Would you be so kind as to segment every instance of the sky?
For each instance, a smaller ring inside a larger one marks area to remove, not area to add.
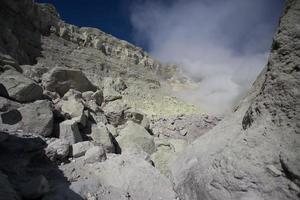
[[[37,2],[45,2],[54,4],[59,12],[62,19],[69,23],[82,26],[96,27],[108,33],[142,47],[161,62],[178,64],[183,70],[187,74],[200,84],[199,91],[188,91],[180,93],[180,97],[202,107],[204,111],[214,114],[221,114],[231,109],[248,90],[255,79],[266,63],[274,32],[278,24],[278,20],[283,8],[284,0],[163,0],[92,0],[88,1],[78,0],[74,1],[50,0],[41,0]]]

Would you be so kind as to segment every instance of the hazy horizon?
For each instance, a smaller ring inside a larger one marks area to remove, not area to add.
[[[277,26],[277,22],[281,11],[272,0],[255,0],[251,1],[241,0],[216,1],[196,0],[176,0],[171,2],[165,3],[161,1],[143,1],[138,4],[132,5],[131,20],[136,34],[135,40],[148,46],[150,54],[159,60],[165,62],[178,64],[189,75],[200,82],[200,89],[196,91],[180,94],[181,97],[193,103],[197,104],[209,113],[220,114],[230,109],[233,105],[248,89],[266,63],[273,36]],[[272,13],[270,10],[274,9]]]

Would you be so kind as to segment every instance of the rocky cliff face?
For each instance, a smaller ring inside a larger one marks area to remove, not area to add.
[[[139,48],[93,28],[78,27],[63,22],[53,6],[46,4],[38,4],[30,0],[3,0],[0,4],[0,182],[0,200],[41,199],[45,200],[76,199],[138,200],[147,199],[181,200],[216,199],[295,199],[299,198],[299,89],[299,1],[289,0],[278,30],[275,36],[268,64],[256,81],[250,93],[228,117],[222,121],[216,117],[203,114],[197,108],[169,95],[172,81],[180,88],[191,86],[187,77],[179,73],[176,66],[165,66],[156,61]]]
[[[299,42],[300,2],[295,0],[288,0],[286,6],[285,11],[280,21],[279,27],[275,35],[267,66],[255,82],[249,95],[240,104],[234,112],[209,132],[195,141],[172,165],[172,171],[176,189],[182,199],[201,199],[205,200],[218,199],[253,199],[257,200],[268,199],[299,199],[300,146],[299,123],[300,111],[299,92],[300,76],[299,69],[300,59]]]
[[[59,19],[59,15],[52,5],[34,3],[30,0],[20,1],[5,1],[1,2],[0,8],[2,12],[0,22],[2,29],[0,36],[1,59],[2,65],[8,64],[15,67],[21,72],[38,83],[42,80],[42,75],[56,66],[81,70],[94,85],[100,88],[103,88],[107,79],[120,77],[130,86],[124,94],[124,101],[132,107],[136,107],[152,115],[160,115],[169,114],[170,110],[174,110],[174,104],[183,109],[183,111],[176,111],[172,113],[174,115],[186,112],[195,113],[200,111],[195,106],[189,105],[175,98],[162,98],[162,96],[168,96],[169,86],[165,81],[173,77],[181,82],[186,82],[187,78],[182,75],[176,66],[172,65],[163,65],[152,58],[145,52],[141,49],[125,41],[120,40],[97,29],[85,27],[79,27],[66,23]],[[160,109],[169,108],[161,113],[153,112],[152,107],[147,107],[142,103],[146,99]],[[160,106],[159,101],[168,102]],[[131,96],[137,96],[133,100]]]
[[[15,1],[3,0],[0,4],[0,172],[0,200],[35,199],[111,199],[173,199],[177,197],[172,184],[168,178],[169,172],[168,164],[194,139],[213,127],[220,119],[202,114],[197,108],[171,96],[168,92],[168,78],[184,84],[188,83],[186,78],[180,75],[175,66],[164,66],[152,58],[141,49],[94,28],[78,27],[63,22],[53,6],[46,4],[38,4],[30,0]],[[193,131],[200,127],[204,129],[198,134]]]

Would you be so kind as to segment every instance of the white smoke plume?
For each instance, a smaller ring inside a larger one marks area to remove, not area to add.
[[[182,94],[184,98],[197,104],[209,113],[221,114],[231,109],[233,105],[247,90],[255,79],[266,63],[268,53],[280,13],[281,0],[195,0],[151,1],[149,0],[133,5],[132,10],[131,20],[136,34],[135,37],[138,43],[148,45],[150,50],[150,54],[161,61],[171,63],[177,63],[183,68],[186,73],[199,82],[200,90]]]

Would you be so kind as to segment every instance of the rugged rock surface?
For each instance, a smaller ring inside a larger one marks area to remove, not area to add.
[[[156,95],[160,100],[169,94],[161,88],[161,83],[175,74],[176,70],[164,67],[139,48],[92,28],[78,27],[62,22],[53,6],[46,4],[38,4],[30,0],[16,1],[3,0],[0,5],[0,23],[1,27],[0,40],[0,132],[0,182],[6,185],[0,189],[0,199],[10,200],[15,199],[79,199],[174,199],[176,195],[170,182],[153,165],[150,156],[156,149],[150,126],[152,115],[143,111],[143,106],[139,103],[148,97],[144,94]],[[169,97],[165,102],[166,107],[177,99]],[[129,99],[142,91],[140,98],[133,101]],[[178,108],[178,112],[186,112]],[[145,180],[141,185],[141,178]],[[183,107],[188,105],[182,102]],[[120,144],[116,141],[118,136]],[[124,147],[129,144],[130,148]]]
[[[29,102],[43,98],[42,97],[43,91],[42,87],[35,83],[35,82],[24,76],[20,73],[16,71],[12,70],[8,70],[0,74],[0,95],[6,97],[8,97],[17,101],[22,102]]]
[[[299,123],[300,115],[299,92],[300,76],[299,69],[300,57],[299,44],[300,1],[288,0],[284,15],[280,21],[280,25],[274,38],[271,52],[267,66],[257,79],[248,97],[243,100],[234,112],[213,129],[195,141],[172,165],[172,172],[176,189],[181,199],[191,200],[196,199],[210,200],[215,199],[253,199],[257,200],[270,199],[278,200],[293,199],[299,199],[299,168],[295,166],[300,166],[299,159],[300,146]],[[283,160],[288,160],[289,164]]]
[[[61,123],[60,124],[60,133],[59,135],[60,139],[63,139],[69,142],[69,144],[74,144],[82,141],[82,137],[80,133],[80,131],[78,127],[78,123],[74,120],[67,120]]]
[[[171,138],[184,139],[190,142],[194,141],[196,139],[201,136],[216,125],[220,120],[219,118],[206,115],[205,113],[201,115],[182,115],[173,117],[165,118],[161,118],[152,120],[150,127],[152,133],[156,136],[164,138]]]
[[[129,121],[124,129],[121,130],[118,137],[116,139],[122,151],[126,149],[132,148],[136,148],[141,149],[147,153],[152,154],[155,150],[154,138],[150,135],[145,128],[131,121]]]
[[[62,161],[66,158],[68,157],[70,150],[70,145],[68,141],[66,140],[54,138],[50,138],[52,139],[47,140],[47,146],[45,149],[45,153],[48,158],[52,161]]]
[[[168,179],[160,175],[158,171],[153,168],[149,163],[142,159],[138,157],[127,154],[122,154],[124,155],[117,156],[110,159],[106,162],[99,163],[94,166],[89,170],[92,170],[99,179],[103,185],[112,186],[120,191],[126,197],[130,199],[158,199],[171,200],[176,199],[176,195],[172,188],[172,184],[170,183]]]
[[[53,115],[50,101],[44,100],[39,100],[32,103],[23,105],[7,100],[6,107],[4,104],[3,112],[0,111],[1,117],[0,126],[1,124],[0,130],[5,131],[12,132],[19,131],[32,134],[44,136],[49,136],[52,134],[53,126]],[[11,105],[14,105],[18,108],[12,108],[14,107],[9,105]]]
[[[11,200],[35,199],[52,200],[60,199],[91,200],[123,200],[162,199],[166,200],[233,199],[298,199],[300,194],[299,155],[299,88],[299,14],[300,6],[298,1],[292,0],[287,1],[287,8],[275,37],[268,65],[257,80],[247,98],[222,123],[218,117],[204,115],[198,108],[171,95],[172,81],[188,87],[190,83],[187,77],[179,73],[178,68],[172,65],[163,65],[153,59],[139,48],[93,28],[79,27],[63,22],[53,6],[46,4],[39,4],[29,0],[16,1],[4,0],[0,4],[0,150],[0,199]]]
[[[45,88],[46,89],[50,91],[56,92],[62,96],[71,89],[73,89],[77,90],[81,92],[90,91],[96,91],[96,87],[86,78],[82,71],[78,70],[71,69],[58,67],[54,67],[50,72],[43,75],[43,84]]]
[[[100,122],[101,123],[95,124],[97,125],[92,125],[91,130],[91,138],[96,142],[102,145],[106,152],[110,153],[114,153],[115,151],[115,147],[113,143],[112,135],[109,132],[105,124]]]

